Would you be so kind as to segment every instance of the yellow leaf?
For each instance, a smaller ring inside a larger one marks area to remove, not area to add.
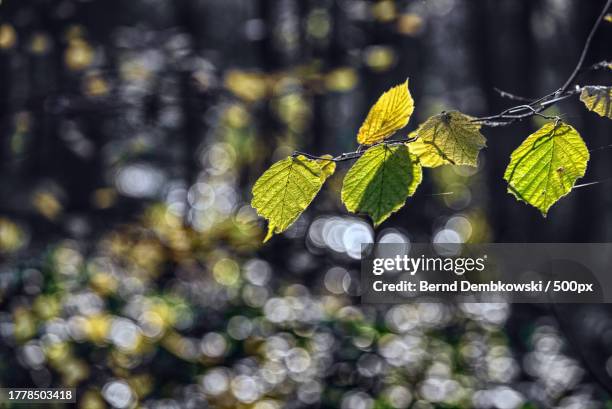
[[[612,23],[612,14],[607,14],[604,16],[604,20],[608,22]]]
[[[417,139],[407,144],[410,152],[417,157],[420,164],[424,167],[435,168],[449,163],[442,155],[438,154],[437,150],[432,149],[432,145],[425,142],[421,139]],[[417,133],[414,131],[408,135],[409,140],[415,138]]]
[[[404,83],[390,89],[382,95],[370,110],[366,118],[359,131],[357,139],[360,144],[365,145],[371,145],[382,141],[400,129],[406,126],[414,109],[414,102],[408,89],[408,79]]]
[[[336,163],[331,159],[333,159],[332,155],[326,154],[321,156],[321,159],[317,160],[317,162],[321,168],[321,179],[323,183],[328,178],[333,175],[336,169]]]
[[[585,86],[582,91],[580,98],[587,108],[603,117],[606,117],[612,119],[612,87],[596,86]]]
[[[431,117],[416,130],[417,140],[408,144],[410,151],[418,157],[422,166],[429,167],[435,167],[447,164],[476,166],[478,153],[486,144],[486,140],[480,132],[481,125],[473,120],[473,118],[456,111],[442,113]]]

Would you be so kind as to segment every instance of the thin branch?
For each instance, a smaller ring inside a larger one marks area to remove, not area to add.
[[[510,107],[495,115],[474,118],[472,122],[479,122],[482,126],[495,127],[507,126],[519,121],[535,116],[547,119],[561,121],[560,117],[541,114],[545,109],[556,104],[581,92],[581,87],[577,85],[573,88],[569,89],[578,76],[586,72],[610,67],[611,63],[607,61],[602,61],[587,67],[583,67],[586,56],[590,48],[593,38],[612,3],[612,0],[608,0],[593,25],[586,40],[578,61],[573,71],[563,85],[555,91],[534,100],[518,96],[496,88],[494,89],[503,97],[529,103]],[[293,157],[302,155],[311,159],[341,162],[355,159],[360,157],[365,153],[364,146],[360,145],[356,151],[344,153],[332,158],[328,158],[297,151],[293,152]],[[374,145],[383,144],[390,145],[413,142],[417,137],[394,140],[386,140]]]
[[[500,89],[496,87],[494,87],[494,91],[496,91],[503,98],[507,98],[513,100],[524,102],[529,102],[529,103],[533,102],[533,99],[516,95],[506,91]]]
[[[612,69],[612,61],[606,61],[604,60],[587,67],[581,68],[578,75],[579,75],[583,74],[587,72],[594,71],[602,69]]]
[[[605,178],[607,179],[597,180],[599,181],[588,182],[580,184],[574,186],[573,189],[576,189],[591,186],[595,185],[612,181],[612,178]]]
[[[584,46],[578,62],[574,70],[563,86],[562,86],[558,92],[558,94],[562,94],[568,89],[575,79],[579,73],[584,63],[587,54],[591,44],[593,38],[596,32],[604,19],[606,14],[608,10],[612,4],[612,0],[607,0],[607,1],[600,14],[598,18],[594,24],[588,36]]]
[[[612,148],[612,144],[609,144],[595,148],[589,150],[590,153],[606,149]]]
[[[332,158],[315,155],[299,151],[294,151],[291,157],[296,157],[300,155],[304,156],[310,159],[334,162],[341,162],[355,159],[360,157],[366,152],[361,144],[356,151],[343,153],[337,156]],[[385,144],[383,145],[391,146],[409,143],[415,141],[417,137],[406,137],[406,138],[386,140],[375,144],[370,147]]]
[[[590,67],[583,68],[585,58],[588,53],[592,41],[608,10],[612,4],[612,0],[607,0],[600,14],[592,27],[582,50],[578,61],[572,73],[561,87],[556,91],[540,98],[527,105],[521,105],[509,108],[503,111],[499,114],[486,117],[476,118],[476,120],[487,126],[505,126],[532,116],[537,115],[546,108],[554,104],[580,92],[580,87],[571,90],[569,89],[579,74],[592,70],[596,70],[609,65],[605,60]],[[517,113],[525,111],[522,115]]]
[[[560,95],[553,93],[547,95],[529,104],[520,105],[508,108],[498,114],[484,117],[475,118],[473,121],[478,122],[482,125],[492,127],[506,126],[518,121],[535,116],[539,116],[548,119],[559,119],[556,117],[548,116],[541,113],[544,109],[581,92],[581,87],[577,86],[575,89],[569,90]]]

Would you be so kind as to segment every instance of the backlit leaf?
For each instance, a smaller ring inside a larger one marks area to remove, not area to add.
[[[416,139],[409,143],[408,144],[409,151],[416,156],[423,167],[428,167],[432,168],[451,163],[438,153],[438,152],[431,144],[427,143],[420,139]],[[412,139],[416,137],[416,131],[412,131],[408,136],[408,139]]]
[[[603,117],[606,117],[612,119],[612,87],[596,86],[585,86],[582,91],[580,98],[587,108]]]
[[[552,205],[571,191],[577,179],[584,176],[589,158],[589,152],[582,138],[574,128],[561,122],[550,122],[532,134],[512,153],[510,163],[505,172],[504,178],[508,183],[508,191],[521,200],[526,202],[539,209],[545,217]]]
[[[408,144],[410,151],[418,157],[421,164],[426,167],[436,167],[446,164],[476,166],[479,151],[486,146],[486,139],[480,132],[480,124],[473,121],[473,118],[456,111],[442,113],[431,117],[417,129],[415,135],[417,140]]]
[[[404,83],[390,89],[382,95],[370,110],[364,122],[359,130],[357,138],[358,142],[363,145],[371,145],[384,140],[398,130],[406,126],[414,109],[414,103],[408,88],[408,79]]]
[[[322,158],[317,161],[321,168],[321,174],[322,182],[325,182],[326,179],[333,175],[336,169],[336,163],[332,160],[333,156],[327,154],[320,157]]]
[[[422,179],[422,169],[415,157],[411,155],[405,144],[393,145],[381,144],[368,149],[360,159],[354,164],[345,177],[341,194],[342,200],[349,211],[354,213],[358,212],[368,214],[376,226],[383,222],[394,212],[400,209],[404,204],[407,197],[412,196]]]
[[[303,156],[290,157],[275,163],[258,179],[252,190],[253,196],[251,204],[258,214],[268,220],[268,232],[263,242],[268,240],[275,234],[283,232],[296,220],[312,201],[319,191],[325,181],[335,170],[335,162],[326,162],[309,159]]]

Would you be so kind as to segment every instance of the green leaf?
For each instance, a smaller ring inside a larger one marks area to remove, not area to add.
[[[414,109],[414,102],[408,88],[408,79],[402,84],[398,85],[390,89],[383,94],[371,108],[365,120],[359,130],[357,138],[358,142],[363,145],[372,145],[382,141],[400,129],[406,126]]]
[[[312,160],[300,155],[296,157],[290,157],[275,163],[259,178],[252,189],[253,197],[251,204],[258,214],[268,220],[268,232],[263,242],[270,239],[274,234],[278,234],[286,230],[301,214],[313,200],[328,177],[332,175],[335,169],[335,162],[323,160]]]
[[[472,118],[457,111],[451,111],[432,116],[413,133],[418,139],[408,144],[411,153],[417,156],[423,167],[436,167],[446,164],[477,166],[477,159],[479,151],[486,146],[486,139],[480,132],[481,125]]]
[[[532,134],[512,153],[510,163],[505,171],[504,178],[508,183],[508,191],[519,199],[538,208],[545,217],[550,207],[562,197],[569,193],[578,179],[584,176],[589,158],[589,152],[583,140],[577,131],[569,125],[559,121],[546,124],[536,132]]]
[[[422,179],[422,169],[416,158],[410,154],[405,144],[392,145],[380,144],[367,150],[364,154],[351,168],[346,175],[343,184],[341,195],[342,201],[350,212],[360,212],[368,214],[372,219],[376,227],[393,213],[403,206],[407,197],[412,196]]]
[[[612,119],[612,87],[596,86],[585,86],[581,93],[580,99],[588,109],[600,115],[600,116]]]

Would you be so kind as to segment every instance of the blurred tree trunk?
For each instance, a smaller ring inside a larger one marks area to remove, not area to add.
[[[470,9],[470,18],[468,26],[472,40],[472,56],[477,72],[476,76],[490,112],[481,114],[495,114],[517,102],[501,98],[494,88],[496,87],[518,95],[532,97],[538,90],[536,84],[537,78],[534,72],[537,65],[531,26],[534,9],[540,4],[540,0],[502,1],[490,1],[468,2]],[[489,218],[493,231],[498,232],[496,239],[504,241],[529,241],[531,232],[530,225],[534,217],[540,217],[531,208],[529,214],[518,214],[515,203],[506,191],[506,186],[503,175],[511,151],[521,143],[520,135],[528,135],[531,129],[528,122],[506,127],[494,128],[490,130],[491,140],[489,144],[491,148],[486,150],[486,166],[488,178],[489,200]]]

